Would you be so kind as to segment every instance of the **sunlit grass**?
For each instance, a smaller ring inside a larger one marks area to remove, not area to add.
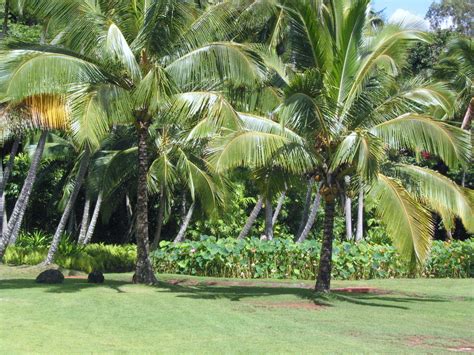
[[[336,294],[323,298],[316,298],[311,288],[313,282],[263,280],[258,282],[230,280],[226,283],[221,280],[160,274],[160,285],[153,287],[130,284],[131,274],[107,274],[105,285],[91,285],[80,279],[66,279],[62,285],[39,285],[33,281],[39,269],[0,267],[0,348],[2,353],[29,352],[98,352],[233,353],[384,352],[445,352],[449,349],[474,346],[471,325],[474,314],[474,282],[469,279],[425,279],[334,282],[334,287],[368,286],[380,289],[376,294]]]

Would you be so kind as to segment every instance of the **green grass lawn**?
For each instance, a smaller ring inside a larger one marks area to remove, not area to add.
[[[106,274],[106,284],[100,286],[87,284],[86,280],[66,279],[62,285],[39,285],[33,281],[39,270],[0,266],[0,353],[7,354],[22,352],[60,353],[83,352],[235,353],[313,353],[317,352],[344,353],[376,352],[381,353],[445,353],[451,351],[474,351],[474,337],[472,323],[474,316],[474,281],[470,279],[424,279],[356,281],[334,282],[334,287],[367,286],[379,288],[380,292],[365,294],[335,293],[325,299],[315,298],[308,282],[242,281],[228,281],[160,274],[160,285],[153,287],[130,284],[131,274]]]

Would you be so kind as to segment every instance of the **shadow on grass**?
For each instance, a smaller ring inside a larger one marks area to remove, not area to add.
[[[362,306],[392,308],[403,310],[409,310],[411,305],[419,303],[426,303],[447,302],[447,300],[438,298],[431,298],[420,295],[410,296],[391,294],[382,294],[384,295],[365,293],[351,294],[336,292],[326,295],[316,294],[312,289],[292,287],[237,286],[213,286],[201,284],[191,286],[170,284],[166,282],[159,282],[154,288],[160,292],[166,292],[174,294],[178,297],[189,298],[199,300],[209,300],[226,299],[236,302],[246,299],[264,298],[275,296],[292,296],[303,301],[313,302],[315,306],[323,306],[328,307],[337,306],[337,303],[346,302]],[[84,289],[97,288],[108,288],[120,293],[126,293],[120,287],[131,284],[131,282],[115,280],[106,280],[103,285],[89,284],[86,280],[78,279],[66,279],[63,284],[39,284],[31,279],[5,279],[0,281],[0,291],[10,289],[29,289],[38,288],[50,293],[70,293],[79,292]]]
[[[313,302],[316,306],[336,306],[336,302],[346,302],[364,306],[392,308],[406,310],[410,309],[409,305],[412,304],[430,302],[434,303],[441,302],[447,302],[447,300],[422,296],[409,296],[389,294],[382,295],[366,293],[358,293],[350,294],[339,292],[335,292],[326,295],[314,293],[314,290],[305,288],[279,287],[241,286],[231,286],[219,287],[204,285],[187,286],[177,285],[172,285],[164,282],[160,282],[159,287],[177,295],[177,297],[183,297],[195,299],[204,299],[208,300],[225,298],[231,301],[240,301],[246,298],[250,298],[285,295],[290,295],[305,300]]]
[[[102,287],[112,289],[119,293],[124,293],[124,291],[120,289],[120,287],[131,283],[124,281],[108,280],[103,284],[92,284],[83,279],[67,279],[61,284],[44,284],[36,283],[35,280],[29,279],[4,279],[0,281],[0,291],[10,289],[34,289],[32,288],[42,289],[46,292],[55,293],[70,293],[79,292],[83,289]]]

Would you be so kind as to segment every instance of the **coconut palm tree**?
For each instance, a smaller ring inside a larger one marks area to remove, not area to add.
[[[213,135],[213,130],[199,131],[207,124],[205,119],[196,121],[191,119],[181,124],[176,124],[176,118],[169,122],[158,122],[152,126],[152,135],[156,149],[153,160],[148,171],[148,182],[150,191],[160,195],[160,202],[158,210],[157,226],[152,244],[152,249],[156,249],[159,243],[164,219],[168,217],[173,194],[180,191],[183,199],[182,203],[186,204],[186,196],[190,195],[192,202],[188,209],[184,206],[183,220],[178,233],[174,241],[178,243],[184,240],[186,230],[191,220],[197,202],[199,202],[202,210],[210,213],[214,212],[216,207],[223,202],[225,191],[225,180],[212,171],[212,166],[204,159],[203,150],[209,134]],[[222,96],[216,93],[210,94],[213,100],[221,100],[219,106],[224,105],[225,109],[220,108],[222,117],[225,110],[229,116],[236,116],[225,125],[235,125],[237,117],[233,109]],[[203,116],[212,115],[209,111]],[[216,107],[213,103],[212,107]]]
[[[146,180],[148,168],[148,135],[151,122],[156,119],[165,119],[169,112],[180,107],[181,117],[188,118],[192,109],[172,102],[186,103],[196,97],[203,98],[199,92],[217,88],[221,82],[252,85],[265,75],[257,57],[247,47],[223,40],[227,39],[229,25],[233,12],[229,3],[222,3],[200,11],[192,1],[165,0],[149,2],[144,0],[104,2],[73,0],[66,2],[58,0],[30,0],[39,18],[47,18],[51,29],[63,28],[59,33],[49,34],[54,40],[53,46],[37,46],[7,51],[2,54],[0,71],[9,73],[7,96],[12,100],[20,100],[45,94],[66,98],[70,113],[71,127],[75,135],[86,135],[89,141],[97,140],[110,123],[135,125],[138,137],[138,173],[136,215],[137,265],[134,280],[141,283],[153,283],[155,279],[149,257],[148,232],[148,194]],[[87,118],[87,129],[81,129],[74,123],[80,121],[80,117]],[[179,92],[188,92],[187,96],[174,97]]]
[[[438,79],[449,81],[457,93],[457,98],[456,102],[458,107],[462,113],[463,119],[460,127],[464,129],[469,129],[471,123],[474,110],[474,87],[473,83],[474,77],[474,45],[471,38],[460,37],[456,37],[448,43],[448,50],[441,58],[440,62],[434,67],[434,74]]]
[[[17,100],[10,98],[11,92],[8,83],[11,78],[8,69],[0,82],[0,91],[4,100],[9,102],[9,110],[21,110],[20,120],[25,128],[34,126],[44,129],[41,133],[34,153],[32,159],[29,171],[23,185],[19,196],[15,204],[6,232],[0,242],[0,259],[2,259],[7,246],[11,241],[16,239],[26,210],[40,164],[41,159],[48,135],[48,129],[64,128],[67,115],[63,99],[59,96],[49,95],[33,95],[26,97],[22,100]]]
[[[429,253],[432,225],[429,209],[448,215],[458,215],[470,231],[474,228],[471,216],[473,211],[472,194],[446,178],[428,169],[405,164],[396,164],[386,159],[388,152],[404,150],[416,154],[424,150],[440,158],[448,166],[454,168],[468,164],[470,158],[471,142],[468,133],[435,118],[429,114],[447,116],[453,112],[449,93],[443,85],[418,80],[403,82],[398,79],[398,73],[411,42],[427,40],[427,36],[416,25],[407,22],[373,27],[370,20],[370,0],[344,1],[324,1],[294,0],[280,2],[279,7],[285,12],[287,51],[282,55],[297,72],[294,76],[279,82],[287,83],[284,88],[285,102],[268,118],[254,118],[260,123],[236,132],[232,132],[214,143],[211,152],[217,168],[223,170],[244,164],[259,167],[272,163],[277,157],[287,170],[318,176],[325,213],[323,237],[316,287],[316,291],[326,292],[330,290],[333,231],[336,207],[346,190],[345,177],[351,176],[350,188],[357,191],[362,182],[367,186],[367,198],[378,203],[374,205],[399,251],[411,262],[423,262]],[[300,164],[309,154],[318,164]],[[276,72],[284,76],[284,70]]]

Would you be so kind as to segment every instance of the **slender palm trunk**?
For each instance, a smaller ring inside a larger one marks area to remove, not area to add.
[[[166,198],[163,184],[161,185],[160,194],[160,199],[158,213],[157,220],[157,224],[154,239],[151,246],[151,250],[153,250],[157,249],[161,238],[161,233],[163,224],[164,216],[165,202],[166,204]]]
[[[352,233],[352,201],[350,197],[346,195],[344,201],[345,199],[344,206],[345,216],[346,236],[346,240],[350,241],[353,238]]]
[[[468,130],[471,122],[472,113],[474,110],[474,98],[471,98],[462,123],[461,128],[462,129]],[[462,187],[465,187],[466,173],[465,169],[463,172],[462,179]]]
[[[297,241],[299,243],[301,243],[306,240],[313,226],[317,216],[317,214],[320,204],[321,195],[318,188],[318,191],[312,204],[311,209],[310,215],[308,217],[307,222],[304,228]]]
[[[90,204],[90,198],[86,196],[86,200],[85,200],[83,213],[82,218],[80,231],[78,239],[78,244],[84,244],[84,240],[86,236],[87,231],[89,224]]]
[[[272,222],[273,227],[276,223],[278,219],[279,214],[281,210],[286,196],[286,191],[288,190],[284,189],[286,190],[282,192],[278,200],[277,205],[273,214],[272,221]]]
[[[474,98],[472,98],[469,104],[466,112],[462,122],[461,129],[468,129],[471,121],[472,113],[474,110]]]
[[[273,215],[273,209],[272,207],[271,198],[267,197],[265,200],[265,229],[264,233],[268,241],[269,240],[273,240],[273,225],[272,221]]]
[[[3,219],[5,203],[5,196],[2,189],[0,196],[0,215],[1,219],[0,220],[0,240],[4,239],[3,238]],[[4,185],[4,178],[3,163],[4,162],[0,161],[0,190]]]
[[[349,241],[353,239],[352,230],[352,200],[347,193],[350,182],[350,176],[345,176],[346,193],[344,197],[344,213],[345,217],[346,235],[346,240],[348,240]]]
[[[243,239],[247,237],[261,210],[263,205],[263,196],[259,195],[258,198],[257,202],[247,220],[246,223],[240,233],[238,237],[238,239]]]
[[[335,206],[335,202],[333,198],[328,198],[326,201],[325,210],[324,231],[322,243],[321,247],[319,267],[316,284],[315,288],[316,292],[329,292],[330,288],[332,264],[332,252],[333,234],[334,222]]]
[[[127,192],[125,194],[125,205],[127,213],[128,228],[127,232],[124,236],[123,241],[124,243],[128,243],[131,240],[135,230],[135,223],[136,217],[133,213],[133,211],[131,203],[130,198]]]
[[[7,164],[3,173],[3,177],[2,182],[0,185],[0,193],[4,194],[3,193],[5,188],[8,182],[14,163],[15,158],[18,151],[20,140],[16,139],[13,144],[11,151],[10,150],[9,160]]]
[[[360,188],[358,200],[358,212],[357,223],[356,238],[356,242],[362,241],[363,237],[363,233],[364,213],[364,190],[362,186]]]
[[[47,132],[45,130],[41,135],[36,148],[28,173],[19,196],[15,204],[8,226],[6,234],[0,241],[0,260],[2,259],[7,245],[9,244],[11,239],[16,240],[16,235],[13,239],[13,232],[16,228],[17,224],[20,226],[30,197],[39,167],[47,136]]]
[[[313,183],[313,179],[309,179],[308,183],[305,200],[303,212],[298,230],[297,234],[296,235],[297,239],[299,239],[307,223],[308,219],[311,202],[312,189]]]
[[[18,151],[20,141],[17,137],[14,142],[10,153],[9,160],[3,172],[3,162],[0,162],[0,167],[2,171],[0,175],[0,194],[1,198],[0,217],[0,240],[3,236],[4,225],[6,218],[4,218],[5,212],[5,189],[9,179],[10,175],[14,162],[14,160]]]
[[[152,284],[157,282],[149,256],[149,242],[148,219],[148,199],[147,182],[148,160],[147,144],[149,121],[139,122],[138,134],[139,138],[138,147],[138,179],[137,194],[136,217],[136,231],[137,253],[136,271],[133,280],[136,283]]]
[[[8,223],[8,218],[6,208],[4,208],[3,218],[3,222],[2,231],[1,229],[2,236],[6,235]],[[1,200],[5,200],[5,194],[3,194],[1,198],[3,199]],[[4,206],[5,206],[5,202],[3,201]],[[0,240],[2,239],[1,237]]]
[[[57,251],[60,241],[65,229],[67,221],[69,218],[74,207],[75,203],[83,182],[89,163],[90,157],[90,153],[88,149],[86,149],[80,163],[79,169],[75,180],[73,189],[70,195],[56,230],[50,247],[46,258],[43,263],[44,265],[48,265],[52,263],[55,255]]]
[[[180,243],[184,241],[186,232],[192,217],[195,205],[194,201],[190,206],[184,218],[179,231],[175,239],[174,238],[174,243]]]
[[[102,195],[102,191],[98,196],[94,209],[89,226],[87,230],[86,236],[85,236],[83,244],[85,245],[89,244],[92,238],[97,222],[101,207],[102,202],[103,200]]]
[[[8,31],[8,20],[10,5],[10,0],[5,0],[4,9],[3,29],[3,35],[4,37],[7,35]]]

